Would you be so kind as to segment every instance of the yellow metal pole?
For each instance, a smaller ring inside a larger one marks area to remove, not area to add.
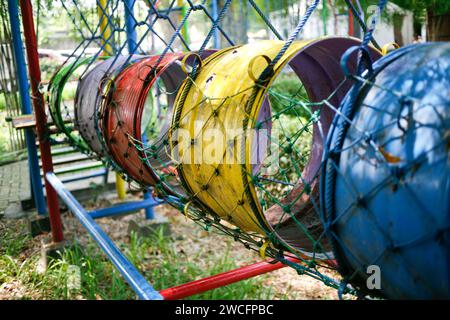
[[[97,8],[97,13],[99,18],[100,24],[100,29],[102,37],[102,47],[103,45],[102,52],[103,50],[102,55],[111,55],[113,54],[113,50],[111,44],[110,46],[111,36],[112,32],[106,15],[107,9],[107,0],[100,0],[96,3],[98,3]]]
[[[116,178],[116,189],[117,195],[119,199],[124,200],[126,195],[126,193],[125,182],[120,175],[116,172],[115,176]]]
[[[110,43],[112,34],[110,24],[108,23],[108,19],[106,15],[107,10],[106,5],[107,7],[107,0],[98,0],[97,11],[100,23],[100,29],[102,37],[102,55],[113,55],[113,49]],[[116,181],[115,180],[117,196],[120,200],[124,200],[126,195],[126,191],[125,182],[117,172],[115,175]]]
[[[179,20],[180,18],[180,24],[187,12],[187,9],[185,4],[184,3],[185,0],[177,0],[177,5],[180,9]],[[186,21],[181,31],[181,35],[188,45],[189,45],[190,41],[188,30],[188,21]]]

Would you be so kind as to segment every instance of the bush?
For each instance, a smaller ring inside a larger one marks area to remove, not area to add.
[[[281,112],[293,116],[299,116],[307,118],[309,117],[309,112],[300,106],[296,106],[287,110],[285,109],[297,101],[307,102],[309,101],[304,87],[294,72],[290,72],[288,73],[282,73],[276,78],[269,91],[269,97],[273,113]]]
[[[48,82],[60,66],[63,63],[55,59],[47,58],[41,58],[40,61],[41,74],[41,78],[43,82]]]

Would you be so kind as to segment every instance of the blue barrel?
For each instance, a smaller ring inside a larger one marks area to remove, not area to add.
[[[450,43],[428,43],[401,48],[374,63],[373,72],[365,75],[367,81],[356,85],[343,101],[340,107],[341,113],[335,119],[329,134],[321,180],[321,199],[322,215],[341,273],[350,284],[364,294],[392,299],[450,299],[450,80]]]

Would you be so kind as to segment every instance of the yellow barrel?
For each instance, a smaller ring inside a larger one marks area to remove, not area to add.
[[[346,84],[337,92],[332,93],[345,78],[339,66],[339,58],[349,47],[360,44],[358,40],[346,38],[322,38],[309,41],[295,41],[276,64],[269,78],[264,83],[256,85],[256,81],[284,45],[283,41],[263,41],[246,45],[224,49],[212,55],[202,62],[195,80],[188,78],[179,91],[176,99],[174,116],[169,137],[173,157],[178,163],[177,169],[179,177],[192,200],[210,212],[246,231],[255,232],[266,236],[274,234],[286,244],[294,249],[312,251],[316,246],[310,235],[299,235],[301,227],[293,231],[292,225],[285,228],[279,227],[285,219],[284,212],[268,219],[265,215],[266,208],[262,207],[252,179],[262,165],[255,155],[261,153],[267,156],[268,150],[255,132],[262,128],[266,130],[270,145],[271,133],[271,114],[267,94],[270,86],[287,63],[302,81],[310,100],[320,101],[334,94],[334,103],[339,103],[350,84]],[[331,110],[326,110],[319,116],[324,118],[320,136],[316,127],[321,120],[314,124],[313,150],[307,167],[299,179],[299,185],[303,181],[313,186],[313,192],[318,191],[317,174],[319,170],[323,138],[332,119]],[[309,193],[296,200],[310,203]],[[307,214],[302,213],[297,217],[292,218],[302,223],[302,216]],[[321,221],[314,211],[317,226]],[[280,224],[275,227],[273,222],[279,218]],[[292,204],[292,208],[298,205]]]

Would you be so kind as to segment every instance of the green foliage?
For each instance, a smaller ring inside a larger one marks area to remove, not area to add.
[[[414,15],[414,18],[417,22],[422,23],[426,15],[426,11],[431,11],[435,14],[442,14],[450,12],[450,1],[446,0],[389,0],[393,3],[404,9],[412,11]],[[367,8],[371,5],[377,5],[379,0],[360,0],[361,6],[366,16],[367,16]],[[335,5],[341,13],[348,10],[346,5],[345,0],[336,0]],[[384,12],[384,17],[389,19],[390,17],[386,15],[386,12]]]
[[[426,16],[426,12],[428,11],[438,15],[448,13],[450,12],[450,1],[446,0],[392,0],[392,2],[396,4],[405,9],[412,11],[414,15],[415,20],[419,22],[423,22]]]
[[[8,137],[3,136],[1,132],[0,133],[0,166],[18,161],[27,159],[28,155],[27,154],[27,150],[25,149],[14,151],[7,151],[7,141]]]
[[[437,14],[442,14],[450,12],[450,1],[446,0],[390,0],[394,3],[405,9],[411,10],[417,12],[426,10],[430,10]]]
[[[52,76],[60,66],[62,62],[55,59],[47,58],[43,58],[39,60],[41,71],[41,78],[43,82],[46,82],[50,80]]]
[[[0,94],[0,111],[2,111],[6,109],[6,100],[4,95],[1,91]]]
[[[301,116],[299,117],[309,118],[309,112],[301,106],[298,106],[294,108],[290,108],[291,103],[295,103],[298,101],[308,101],[307,95],[304,87],[294,72],[289,73],[281,73],[275,80],[270,89],[269,97],[273,114],[274,113],[281,113],[296,117]]]
[[[62,100],[65,101],[71,101],[75,99],[76,92],[77,88],[77,83],[75,82],[70,82],[72,83],[67,83],[64,87],[64,89],[62,95]]]
[[[65,10],[61,5],[59,1],[47,0],[39,0],[37,4],[34,8],[37,26],[38,40],[39,47],[51,47],[57,44],[58,39],[51,38],[58,33],[63,33],[66,38],[78,43],[83,40],[81,35],[70,19],[69,21]],[[97,21],[97,11],[89,9],[92,5],[83,1],[77,1],[77,8],[68,4],[67,8],[75,20],[78,27],[84,32],[88,32],[87,28],[81,18],[80,11],[87,21]]]

